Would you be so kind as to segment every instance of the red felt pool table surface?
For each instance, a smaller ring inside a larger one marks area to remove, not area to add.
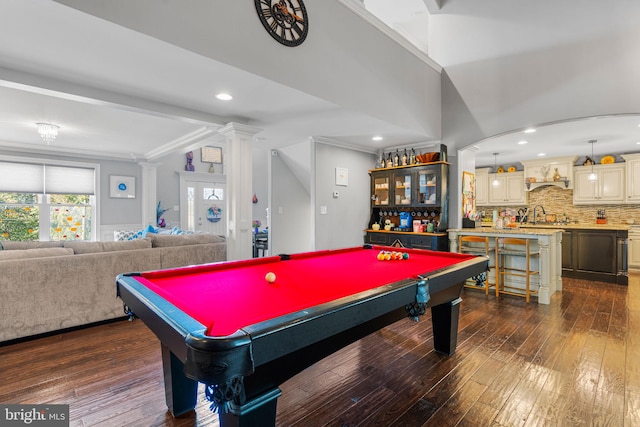
[[[377,254],[382,250],[391,250],[387,247],[374,247],[370,249],[360,247],[337,250],[320,251],[291,255],[290,259],[283,260],[278,256],[143,273],[137,278],[139,282],[207,327],[207,334],[211,336],[227,336],[246,326],[302,310],[405,279],[414,279],[467,260],[474,256],[445,252],[404,249],[393,249],[410,254],[408,260],[378,261]],[[265,274],[272,271],[276,276],[275,282],[270,283],[265,280]]]

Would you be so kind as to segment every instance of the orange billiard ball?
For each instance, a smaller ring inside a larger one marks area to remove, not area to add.
[[[272,272],[268,272],[265,277],[265,280],[270,283],[271,283],[275,282],[276,278],[276,275]]]

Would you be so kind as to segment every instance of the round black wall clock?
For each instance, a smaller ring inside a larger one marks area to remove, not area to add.
[[[306,38],[308,31],[308,17],[306,9],[302,0],[254,0],[256,9],[261,22],[266,30],[272,37],[283,45],[292,47],[300,45]]]

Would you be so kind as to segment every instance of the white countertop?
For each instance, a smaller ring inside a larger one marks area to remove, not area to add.
[[[558,232],[562,232],[563,228],[552,228],[548,227],[540,228],[532,228],[526,227],[524,228],[510,227],[499,229],[491,227],[483,227],[479,228],[448,229],[447,231],[451,232],[467,234],[500,234],[523,235],[552,235]]]

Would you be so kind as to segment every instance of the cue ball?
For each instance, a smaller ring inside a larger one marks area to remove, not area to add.
[[[276,280],[276,275],[272,272],[270,272],[266,274],[265,279],[267,282],[272,283]]]

